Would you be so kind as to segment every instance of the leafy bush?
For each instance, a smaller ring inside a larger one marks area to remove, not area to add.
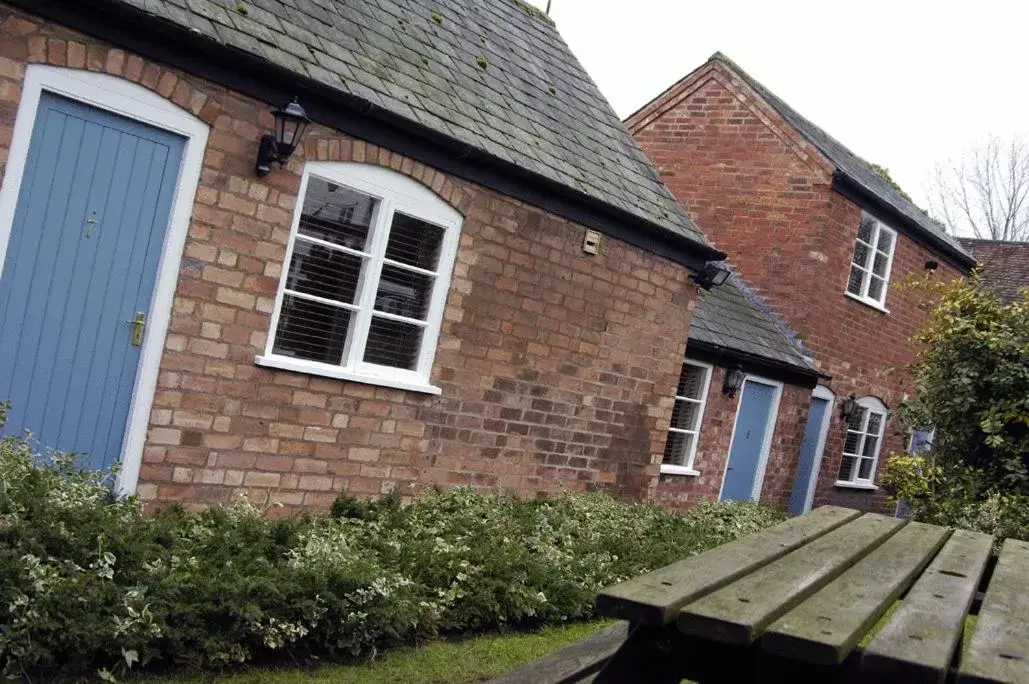
[[[911,427],[936,426],[936,436],[932,448],[933,460],[944,465],[963,464],[981,472],[998,492],[1029,494],[1029,290],[1021,300],[1006,305],[974,275],[971,279],[942,282],[928,280],[914,285],[932,296],[933,306],[926,324],[913,339],[920,349],[912,369],[917,397],[905,408],[905,420]]]
[[[932,309],[924,326],[912,340],[921,347],[912,371],[918,396],[901,409],[905,424],[913,429],[935,426],[935,436],[930,450],[916,455],[891,455],[881,479],[894,500],[906,503],[910,517],[927,522],[978,530],[1003,538],[1029,539],[1029,290],[1021,300],[1006,305],[974,275],[970,280],[943,282],[927,279],[912,285],[930,295]]]
[[[286,651],[294,658],[325,657],[341,659],[372,656],[380,649],[417,641],[443,630],[475,630],[590,617],[597,589],[780,521],[782,513],[751,504],[704,504],[679,517],[648,505],[623,503],[603,494],[570,494],[550,500],[524,501],[510,495],[477,493],[465,488],[432,493],[405,507],[395,497],[372,503],[340,498],[332,516],[301,516],[273,521],[244,500],[225,508],[190,515],[176,506],[144,516],[136,500],[114,498],[104,474],[75,472],[69,458],[54,454],[48,466],[25,439],[0,438],[0,675],[29,678],[58,676],[105,677],[132,669],[215,669]]]
[[[1009,537],[1029,541],[1029,496],[1018,492],[1006,492],[996,487],[985,473],[963,464],[940,464],[923,455],[911,456],[897,456],[888,461],[881,476],[881,482],[889,492],[893,501],[903,501],[907,508],[909,517],[928,523],[974,530],[993,535],[999,541]]]

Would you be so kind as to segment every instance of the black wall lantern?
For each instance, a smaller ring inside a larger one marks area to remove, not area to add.
[[[854,395],[851,395],[844,400],[841,404],[841,415],[844,421],[848,422],[856,415],[860,407]]]
[[[283,167],[298,145],[310,120],[296,98],[284,107],[273,112],[275,120],[275,134],[269,133],[262,136],[260,143],[256,165],[256,172],[259,177],[263,177],[270,172],[273,163]]]
[[[736,366],[726,370],[723,382],[722,393],[730,397],[734,397],[742,386],[744,382],[746,375],[741,365],[737,364]]]
[[[691,279],[698,283],[702,289],[709,290],[714,286],[722,285],[728,278],[730,274],[729,270],[719,267],[713,262],[706,262],[702,270],[691,275]]]

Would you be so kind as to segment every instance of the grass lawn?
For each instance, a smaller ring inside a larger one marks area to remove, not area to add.
[[[156,684],[199,684],[216,680],[230,684],[305,684],[320,683],[345,684],[401,684],[412,682],[431,684],[466,684],[486,681],[586,637],[598,630],[610,625],[613,621],[596,621],[543,628],[539,631],[486,635],[453,641],[437,641],[418,648],[391,651],[381,654],[371,663],[352,665],[329,665],[315,669],[252,670],[239,674],[224,676],[157,678],[142,680]]]

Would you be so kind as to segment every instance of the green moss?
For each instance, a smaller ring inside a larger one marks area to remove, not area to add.
[[[244,16],[248,15],[248,8],[244,3],[240,2],[236,5],[235,11]]]
[[[488,62],[485,57],[480,56],[476,58],[476,62],[479,67],[484,70],[488,68]]]
[[[553,86],[549,86],[548,90],[551,96],[556,96],[557,92],[555,88]]]
[[[553,27],[555,24],[553,20],[543,11],[536,7],[522,0],[513,0],[514,4],[520,8],[525,14]]]
[[[440,12],[436,11],[432,11],[430,15],[432,20],[441,26],[443,22],[443,18]]]

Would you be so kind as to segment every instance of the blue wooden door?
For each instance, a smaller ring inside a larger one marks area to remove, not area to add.
[[[812,472],[818,459],[824,422],[828,417],[829,401],[822,398],[812,397],[802,445],[800,452],[789,508],[791,514],[798,515],[806,512],[808,499],[811,490],[815,485],[815,479]]]
[[[770,418],[774,407],[775,388],[769,385],[747,379],[744,386],[740,404],[738,409],[735,429],[721,496],[721,500],[750,500],[754,498],[753,492],[766,434],[766,430],[773,428]]]
[[[119,460],[141,348],[133,343],[133,320],[137,313],[148,315],[185,141],[170,133],[47,93],[41,98],[0,280],[0,398],[14,402],[5,433],[32,431],[42,447],[76,452],[85,466],[104,469]]]

